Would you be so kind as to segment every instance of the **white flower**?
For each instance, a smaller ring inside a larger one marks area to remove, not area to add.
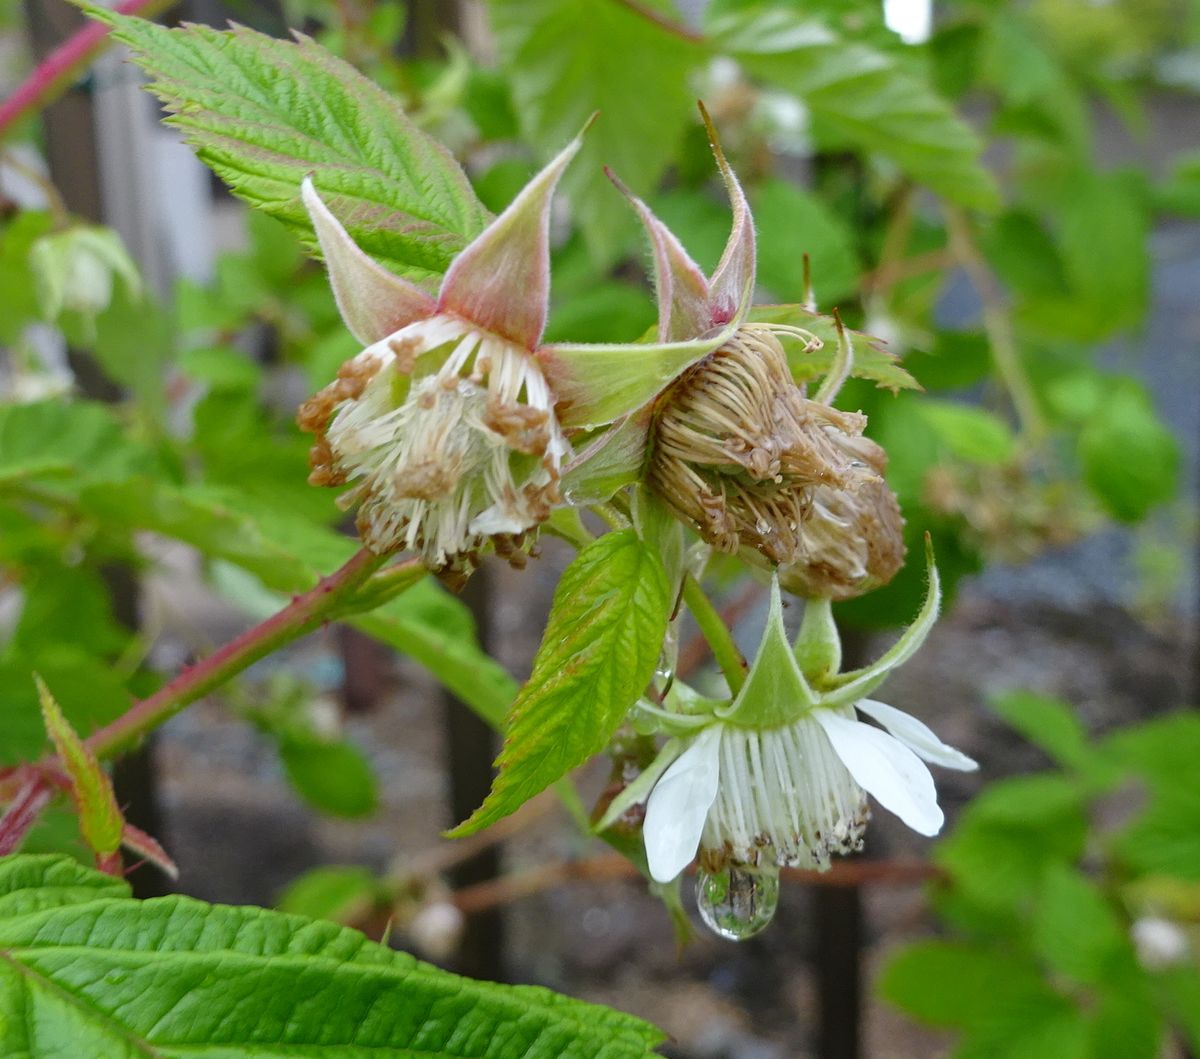
[[[337,379],[301,407],[299,422],[316,437],[312,458],[314,484],[358,483],[343,500],[360,503],[359,528],[366,543],[378,553],[400,548],[420,550],[431,569],[470,564],[489,537],[510,546],[547,517],[558,496],[559,471],[571,450],[554,414],[555,400],[537,357],[547,312],[549,281],[548,227],[551,197],[560,176],[580,144],[577,138],[526,186],[510,206],[455,258],[435,297],[375,263],[354,242],[307,179],[301,192],[321,245],[340,312],[348,327],[367,347],[340,369]]]
[[[917,832],[930,837],[940,831],[944,820],[927,762],[959,770],[974,770],[977,763],[944,743],[921,721],[869,696],[891,670],[913,655],[936,618],[939,598],[937,575],[931,564],[929,594],[917,620],[882,658],[866,669],[821,679],[815,691],[796,658],[832,656],[804,640],[829,628],[828,601],[809,601],[816,620],[807,621],[795,653],[786,642],[778,583],[773,584],[770,616],[760,650],[739,694],[731,703],[714,705],[706,716],[695,711],[695,699],[686,713],[662,714],[668,728],[687,733],[668,742],[650,769],[614,801],[606,819],[611,820],[648,794],[643,830],[650,874],[658,882],[672,881],[698,853],[706,870],[717,871],[729,865],[827,868],[831,854],[859,850],[868,817],[867,794]],[[675,703],[684,702],[687,691],[676,693]]]

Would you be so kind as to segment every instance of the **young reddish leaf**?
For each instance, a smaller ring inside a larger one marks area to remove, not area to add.
[[[37,686],[44,724],[53,742],[70,780],[71,792],[79,811],[81,833],[88,845],[102,860],[115,854],[121,845],[124,822],[110,780],[96,758],[71,727],[57,702],[41,678],[35,673],[34,679]]]
[[[0,820],[0,857],[9,855],[17,849],[49,801],[53,792],[43,778],[34,774],[21,788],[9,804]]]
[[[174,881],[179,878],[179,869],[173,860],[156,839],[152,836],[128,823],[124,823],[121,845],[143,860],[152,864]]]

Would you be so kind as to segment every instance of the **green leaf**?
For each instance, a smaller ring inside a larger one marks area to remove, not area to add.
[[[803,266],[803,255],[808,254],[817,303],[827,308],[854,294],[861,269],[854,250],[854,237],[847,224],[820,199],[794,184],[783,180],[769,178],[750,195],[758,233],[758,280],[773,300],[803,300],[805,296]]]
[[[288,780],[307,802],[318,810],[331,815],[350,818],[367,816],[374,812],[378,804],[378,783],[369,763],[354,745],[346,741],[324,741],[313,738],[283,737],[279,745],[280,755]]]
[[[749,322],[780,323],[798,327],[810,332],[823,342],[820,349],[807,352],[802,342],[783,335],[779,336],[788,354],[789,365],[796,380],[802,383],[821,378],[831,367],[838,343],[836,325],[831,317],[810,312],[798,304],[756,306],[751,309],[747,318]],[[896,392],[905,389],[920,389],[919,384],[878,339],[860,332],[849,331],[854,349],[854,361],[850,377],[873,381],[878,387]]]
[[[364,915],[386,899],[385,889],[380,880],[366,868],[355,866],[323,866],[305,873],[291,883],[280,897],[278,903],[279,911],[338,922],[346,922]]]
[[[996,414],[984,409],[930,398],[918,404],[920,414],[935,432],[940,443],[954,456],[974,463],[991,465],[1005,463],[1014,455],[1015,441],[1010,427]]]
[[[967,807],[951,836],[939,843],[935,860],[950,874],[957,892],[972,905],[991,917],[1021,917],[1036,895],[1040,879],[1049,865],[1072,862],[1081,854],[1086,833],[1085,796],[1080,784],[1062,775],[1048,774],[1010,779],[991,784]]]
[[[1191,151],[1174,158],[1171,171],[1165,182],[1155,190],[1155,203],[1158,210],[1193,218],[1200,217],[1200,151]]]
[[[464,979],[377,944],[351,929],[269,910],[210,905],[177,895],[140,902],[118,895],[111,879],[54,857],[18,857],[0,866],[0,1051],[10,1056],[183,1057],[281,1059],[294,1056],[456,1059],[632,1059],[649,1056],[663,1035],[641,1020],[532,987],[506,986]]]
[[[490,0],[488,8],[502,63],[510,79],[516,112],[523,132],[546,159],[574,137],[594,112],[601,112],[563,184],[579,216],[591,247],[598,258],[609,261],[636,232],[633,212],[605,178],[602,167],[607,165],[638,195],[647,196],[676,154],[694,105],[687,84],[689,70],[704,58],[700,47],[669,32],[615,0]]]
[[[1079,433],[1078,452],[1085,483],[1114,518],[1128,522],[1138,522],[1154,507],[1173,498],[1177,491],[1180,456],[1178,443],[1156,413],[1144,388],[1130,380],[1115,380],[1102,404]]]
[[[929,941],[908,946],[886,964],[879,982],[879,991],[883,997],[923,1022],[938,1026],[963,1028],[986,1023],[1001,1015],[1015,1022],[1053,1002],[1054,998],[1033,961],[1023,956],[960,943]]]
[[[106,856],[117,851],[121,843],[124,822],[111,782],[96,758],[71,727],[50,690],[39,676],[34,675],[44,724],[70,781],[72,796],[79,812],[80,830],[88,846],[99,855]]]
[[[1108,978],[1116,962],[1123,958],[1131,964],[1133,956],[1128,938],[1117,916],[1094,884],[1073,868],[1055,864],[1046,874],[1032,920],[1033,946],[1036,953],[1056,971],[1086,985],[1094,985]]]
[[[12,481],[46,480],[48,484],[118,480],[149,466],[149,454],[126,437],[113,411],[97,402],[48,400],[34,403],[0,405],[0,487]]]
[[[305,36],[293,42],[274,39],[241,26],[223,32],[195,24],[169,30],[144,20],[89,7],[90,15],[115,27],[113,36],[133,49],[135,61],[151,75],[150,87],[171,113],[168,122],[181,129],[200,157],[244,200],[281,220],[315,246],[310,221],[298,195],[302,179],[310,173],[319,192],[359,245],[379,262],[416,282],[433,282],[445,271],[454,255],[484,228],[489,218],[462,171],[444,147],[414,125],[395,98]]]
[[[741,62],[751,74],[799,96],[819,122],[853,145],[886,156],[908,174],[949,199],[966,205],[992,207],[997,201],[996,187],[980,160],[982,141],[924,79],[895,57],[870,45],[845,39],[832,22],[775,7],[760,6],[719,18],[709,27],[716,44]]]
[[[1069,174],[1063,194],[1053,203],[1059,226],[1058,247],[1067,293],[1057,295],[1052,286],[1043,297],[1030,289],[1018,313],[1020,321],[1049,335],[1093,342],[1116,332],[1136,327],[1144,318],[1149,292],[1148,223],[1144,189],[1127,174],[1097,174],[1083,165]]]
[[[85,491],[83,498],[89,511],[116,524],[154,531],[193,545],[209,558],[221,558],[253,574],[274,592],[291,593],[307,589],[351,557],[356,543],[332,531],[235,489],[198,486],[175,487],[150,479],[135,479],[120,485]],[[516,686],[503,668],[481,649],[473,634],[473,622],[463,604],[429,581],[421,581],[381,607],[349,617],[348,622],[416,659],[456,695],[488,721],[499,726]]]
[[[559,582],[547,627],[530,676],[510,710],[504,746],[496,763],[500,772],[486,801],[470,818],[449,834],[459,836],[475,832],[508,814],[602,748],[652,678],[662,646],[672,601],[667,576],[659,557],[630,529],[607,534],[580,551]]]
[[[1060,700],[1026,691],[1010,691],[993,697],[992,706],[1001,717],[1024,737],[1045,751],[1058,763],[1068,768],[1076,769],[1084,766],[1095,756],[1088,743],[1086,732],[1075,711],[1068,705]]]

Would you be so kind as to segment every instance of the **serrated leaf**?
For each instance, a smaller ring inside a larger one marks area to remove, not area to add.
[[[504,746],[496,763],[500,772],[486,801],[469,819],[450,833],[457,837],[477,831],[508,814],[602,748],[651,679],[660,654],[672,602],[667,575],[657,554],[630,529],[607,534],[580,551],[559,582],[547,627],[530,676],[509,712]]]
[[[70,781],[72,797],[77,806],[81,833],[87,845],[101,857],[106,857],[116,852],[121,844],[124,821],[110,780],[95,757],[71,727],[50,690],[39,676],[35,676],[43,720]]]
[[[263,909],[210,905],[180,896],[137,902],[116,893],[111,880],[57,857],[20,857],[0,866],[0,1053],[42,1059],[54,1056],[136,1056],[280,1059],[284,1057],[402,1059],[418,1054],[434,1059],[635,1059],[649,1055],[663,1035],[641,1020],[532,987],[504,986],[461,978],[374,943],[351,929]]]
[[[950,199],[967,205],[989,207],[997,202],[996,186],[981,162],[982,141],[928,82],[887,52],[845,38],[833,22],[776,7],[762,5],[716,18],[710,28],[715,43],[738,60],[753,75],[797,95],[809,107],[814,117],[855,146],[884,155],[921,183]]]
[[[688,70],[704,58],[701,49],[613,0],[490,0],[488,8],[502,63],[508,73],[521,130],[545,158],[571,138],[594,111],[601,112],[564,184],[597,258],[609,260],[636,231],[632,213],[603,175],[606,164],[638,195],[648,195],[677,151],[686,125],[694,111],[687,85]]]
[[[113,36],[133,49],[135,61],[152,77],[149,87],[170,110],[169,123],[179,128],[198,154],[242,199],[286,223],[315,246],[310,220],[300,200],[300,182],[310,173],[318,191],[358,244],[376,260],[413,281],[434,285],[456,253],[484,228],[489,217],[457,163],[442,145],[415,126],[392,96],[308,38],[298,35],[295,42],[277,40],[238,25],[224,32],[193,24],[169,30],[144,20],[89,7],[89,14],[114,26]]]
[[[822,377],[831,367],[837,348],[838,339],[836,325],[832,317],[811,312],[796,304],[753,306],[747,317],[748,322],[780,323],[798,327],[810,332],[822,341],[819,350],[806,351],[801,343],[786,336],[780,336],[788,357],[793,376],[802,383]],[[900,365],[896,355],[888,351],[879,339],[861,332],[849,331],[855,353],[851,377],[865,379],[894,392],[906,389],[920,389],[919,383]]]

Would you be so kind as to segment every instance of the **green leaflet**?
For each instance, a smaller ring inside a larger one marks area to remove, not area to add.
[[[856,146],[887,157],[912,177],[953,201],[972,206],[994,206],[997,200],[996,186],[980,161],[982,145],[977,135],[927,83],[889,53],[845,39],[831,23],[775,7],[753,7],[746,11],[716,18],[710,28],[714,43],[740,61],[749,73],[801,97],[821,124]]]
[[[822,341],[821,349],[806,352],[800,342],[783,335],[779,336],[787,353],[793,376],[802,383],[821,378],[831,367],[837,348],[837,332],[833,317],[813,313],[796,304],[755,306],[751,309],[747,318],[749,322],[776,323],[792,325],[810,332]],[[920,389],[920,385],[879,339],[851,330],[854,354],[851,376],[874,382],[878,387],[897,392],[904,389]]]
[[[672,601],[666,572],[657,553],[640,540],[633,528],[605,535],[582,550],[565,572],[557,588],[548,624],[530,676],[510,710],[504,747],[496,763],[500,772],[485,803],[450,835],[457,837],[477,831],[516,810],[520,805],[602,749],[652,677],[660,653]]]
[[[1016,450],[1016,440],[1008,424],[999,416],[989,410],[949,401],[927,398],[918,405],[919,413],[936,434],[940,445],[952,456],[977,464],[996,465],[1010,461]]]
[[[301,180],[310,173],[319,192],[356,241],[369,255],[412,281],[434,285],[455,254],[486,226],[488,215],[456,161],[442,145],[415,126],[392,96],[306,37],[284,42],[237,25],[227,32],[190,24],[171,31],[147,21],[89,7],[88,14],[115,27],[114,37],[133,48],[136,62],[151,75],[150,88],[172,112],[167,121],[181,129],[201,158],[247,202],[286,222],[315,244],[309,219],[299,197]]]
[[[647,1056],[663,1035],[641,1020],[532,987],[503,986],[460,978],[377,944],[352,929],[269,910],[212,905],[179,896],[134,902],[124,884],[59,857],[11,857],[0,863],[0,1053],[11,1057],[92,1056],[119,1059],[152,1055],[168,1059],[282,1059],[299,1055],[335,1059],[459,1059],[630,1059]]]
[[[488,6],[502,61],[511,83],[522,130],[546,158],[572,137],[593,112],[601,112],[563,184],[577,210],[591,249],[602,259],[611,260],[633,236],[636,228],[632,211],[608,183],[601,168],[607,164],[637,195],[648,195],[674,156],[694,110],[687,77],[692,67],[703,59],[701,48],[670,33],[614,0],[490,0]]]

